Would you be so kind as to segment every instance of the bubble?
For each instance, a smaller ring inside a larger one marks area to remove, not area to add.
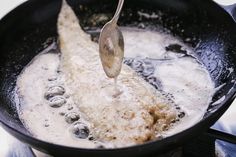
[[[57,76],[53,76],[49,78],[48,77],[48,81],[56,81],[57,80]]]
[[[180,112],[178,115],[179,118],[181,118],[185,117],[185,112]]]
[[[62,95],[65,93],[65,89],[61,86],[52,86],[54,87],[49,87],[44,96],[45,98],[45,99],[49,100],[51,98],[55,96]]]
[[[176,109],[178,110],[182,109],[178,106],[176,106]]]
[[[183,49],[183,46],[179,44],[175,43],[176,44],[171,44],[165,47],[165,50],[168,51],[175,52],[176,53],[187,54],[187,51]]]
[[[74,108],[72,104],[68,104],[67,109],[68,110],[70,111],[71,110]]]
[[[133,60],[132,65],[131,63],[131,68],[132,68],[138,73],[142,73],[144,69],[143,62],[139,60]]]
[[[92,137],[91,135],[88,139],[89,141],[93,141],[94,139],[93,135]]]
[[[124,64],[129,65],[127,66],[131,66],[133,61],[135,60],[126,58],[125,60],[124,58]]]
[[[142,29],[146,29],[144,28],[146,27],[144,23],[139,23],[138,26],[138,28]]]
[[[101,144],[100,144],[96,147],[99,149],[105,149],[105,146]]]
[[[64,116],[65,114],[64,110],[63,112],[62,110],[60,113],[59,111],[59,115]]]
[[[49,101],[49,105],[54,108],[58,108],[62,106],[67,102],[65,98],[62,96],[54,96],[56,97],[52,97]]]
[[[70,124],[72,124],[74,122],[79,120],[80,119],[80,115],[78,113],[74,112],[69,112],[71,113],[67,113],[65,116],[65,121]]]
[[[146,61],[144,65],[144,68],[142,74],[144,77],[147,77],[153,74],[155,70],[155,68],[151,62],[147,61]]]
[[[154,76],[150,76],[146,78],[146,81],[156,88],[156,89],[161,90],[162,86],[161,87],[161,82],[155,77]]]
[[[73,126],[72,128],[72,132],[75,136],[76,137],[81,139],[85,139],[88,138],[90,132],[88,127],[84,124],[80,122],[76,122]]]

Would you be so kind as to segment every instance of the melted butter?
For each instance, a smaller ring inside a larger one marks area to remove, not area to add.
[[[125,39],[125,63],[132,68],[124,65],[117,82],[117,88],[122,92],[114,93],[114,81],[106,78],[99,61],[98,49],[96,44],[90,41],[90,37],[82,31],[75,16],[70,8],[64,4],[60,14],[58,24],[62,55],[50,52],[52,48],[46,50],[34,58],[32,62],[23,70],[17,80],[17,94],[20,100],[20,117],[25,125],[34,136],[40,139],[54,143],[76,147],[91,148],[99,147],[101,145],[108,148],[123,147],[138,144],[153,139],[172,135],[190,127],[199,121],[204,114],[211,100],[214,91],[214,84],[205,68],[194,57],[192,50],[177,39],[169,35],[148,30],[141,30],[134,28],[123,28],[123,32]],[[171,44],[176,44],[181,45],[181,51],[187,54],[176,53],[169,49]],[[58,87],[53,90],[55,95],[53,99],[45,97],[45,93],[49,88]],[[79,121],[77,117],[67,120],[69,114],[74,115],[79,114]],[[56,90],[65,88],[65,93],[56,91]],[[90,140],[91,135],[94,139]]]
[[[194,57],[195,55],[192,49],[184,44],[176,38],[174,38],[169,35],[146,30],[138,30],[127,28],[123,30],[124,34],[124,37],[128,43],[127,42],[126,57],[129,58],[136,58],[136,61],[140,61],[143,65],[144,69],[140,74],[145,73],[145,65],[148,72],[148,68],[153,67],[153,73],[149,72],[150,76],[154,76],[160,83],[160,89],[165,92],[171,95],[171,99],[185,112],[185,117],[181,119],[181,123],[170,129],[163,134],[163,136],[169,136],[186,129],[197,123],[197,122],[201,120],[205,113],[216,89],[214,83],[211,79],[209,74],[205,67]],[[181,49],[186,51],[186,54],[175,53],[172,51],[166,51],[166,47],[172,44],[177,44],[181,46]],[[138,71],[141,67],[133,66],[134,70]],[[143,43],[141,44],[134,44],[136,43]]]
[[[126,58],[132,58],[138,60],[143,60],[152,64],[154,71],[151,75],[156,77],[160,81],[162,91],[169,94],[174,102],[178,106],[185,112],[185,117],[180,119],[180,122],[176,122],[172,128],[160,134],[164,137],[172,135],[192,126],[200,120],[204,114],[214,92],[214,84],[211,80],[209,75],[205,68],[193,57],[182,57],[178,58],[178,54],[170,60],[161,60],[165,58],[167,52],[162,48],[164,52],[160,52],[160,56],[156,55],[156,58],[151,58],[153,52],[149,49],[145,54],[138,46],[126,46]],[[58,112],[46,105],[44,98],[45,89],[52,84],[63,84],[65,80],[57,72],[60,62],[60,58],[58,54],[48,53],[43,52],[43,53],[36,57],[25,69],[19,77],[17,85],[20,90],[20,95],[22,95],[21,117],[24,123],[31,132],[38,138],[55,143],[78,147],[97,147],[100,143],[99,141],[95,143],[87,140],[79,140],[75,138],[68,132],[69,124],[65,123],[64,117],[60,115],[63,112],[68,112],[68,104],[59,109]],[[156,46],[160,40],[160,38],[164,38],[171,43],[176,40],[169,36],[156,32],[146,31],[133,29],[131,32],[129,27],[122,30],[123,31],[126,38],[127,45],[131,45],[137,43],[137,41],[142,45],[142,40],[146,43],[145,39],[150,37],[148,48],[154,49],[150,45]],[[114,95],[119,96],[116,91],[114,94],[114,82],[101,90],[101,97],[112,102]],[[116,86],[123,91],[128,90],[118,84]],[[125,91],[123,97],[133,97],[126,92]],[[47,81],[51,78],[55,78],[56,76],[57,80],[53,82]],[[136,38],[136,34],[143,37],[141,41],[140,38]],[[107,143],[107,147],[115,147],[111,144]],[[137,71],[137,67],[130,67]],[[184,44],[178,41],[178,43],[184,46]],[[45,127],[48,122],[49,127]],[[146,64],[142,65],[145,69]],[[187,51],[191,54],[193,51]],[[187,46],[186,49],[190,49]],[[36,82],[33,85],[32,82]],[[76,112],[80,112],[77,109]],[[46,115],[43,118],[42,115]]]

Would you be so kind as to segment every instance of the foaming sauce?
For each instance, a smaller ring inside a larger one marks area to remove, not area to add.
[[[170,128],[157,134],[156,138],[163,138],[177,133],[190,127],[201,120],[209,104],[214,93],[214,84],[210,77],[208,72],[205,68],[195,57],[192,49],[170,35],[149,30],[143,30],[135,28],[123,28],[122,31],[124,35],[125,43],[125,58],[124,63],[131,67],[141,77],[159,91],[171,102],[176,105],[169,105],[179,111],[177,118],[172,123]],[[24,124],[32,134],[37,138],[59,144],[76,147],[91,148],[106,148],[123,147],[121,146],[114,146],[112,142],[96,140],[90,132],[94,132],[88,128],[92,127],[88,120],[84,116],[75,103],[71,94],[71,90],[66,86],[64,74],[59,70],[61,58],[55,43],[46,49],[32,60],[30,64],[22,71],[18,78],[16,92],[20,101],[20,106],[19,115]],[[116,86],[119,86],[119,78]],[[99,115],[100,113],[93,113]]]

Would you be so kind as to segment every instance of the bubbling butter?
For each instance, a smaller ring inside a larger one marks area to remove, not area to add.
[[[87,148],[111,148],[124,147],[142,143],[152,140],[163,138],[172,135],[190,127],[199,121],[203,116],[209,104],[214,93],[214,85],[207,70],[194,56],[192,49],[170,35],[148,30],[143,30],[135,28],[122,28],[125,40],[125,58],[123,68],[117,82],[117,87],[121,93],[117,96],[114,96],[114,87],[113,80],[107,78],[104,73],[99,58],[98,49],[98,45],[90,40],[90,36],[85,33],[81,28],[78,21],[71,8],[64,2],[58,20],[58,29],[60,44],[60,53],[55,43],[37,56],[25,68],[19,76],[17,80],[16,93],[19,99],[20,104],[19,115],[24,125],[36,138],[58,144],[76,147]]]

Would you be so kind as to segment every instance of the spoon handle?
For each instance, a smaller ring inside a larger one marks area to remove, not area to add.
[[[113,23],[117,23],[118,19],[119,19],[120,13],[123,7],[124,1],[125,0],[119,0],[119,3],[115,14],[112,20]]]

